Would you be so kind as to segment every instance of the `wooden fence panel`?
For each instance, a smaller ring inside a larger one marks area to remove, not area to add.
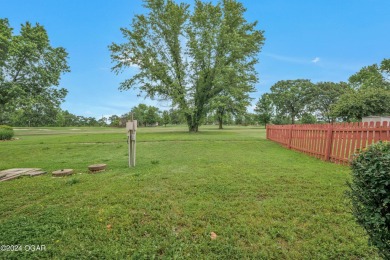
[[[373,143],[380,141],[390,141],[390,123],[386,121],[385,122],[355,123],[321,124],[303,125],[268,125],[266,131],[267,139],[277,142],[290,149],[296,150],[320,159],[341,164],[348,164],[350,160],[355,153]]]

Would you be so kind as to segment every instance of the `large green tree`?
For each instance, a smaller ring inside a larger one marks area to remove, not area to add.
[[[332,108],[338,101],[342,95],[350,91],[350,85],[344,82],[337,83],[331,82],[319,82],[314,85],[314,89],[313,93],[315,98],[312,99],[310,106],[317,112],[320,119],[330,123],[334,122],[336,120],[336,116],[332,112]]]
[[[60,103],[63,101],[67,93],[65,89],[59,89],[55,88],[59,83],[62,74],[69,71],[67,63],[67,53],[63,47],[55,48],[51,46],[47,33],[43,26],[37,24],[34,26],[27,22],[21,26],[20,35],[14,35],[7,19],[0,19],[0,109],[2,112],[0,116],[0,122],[6,123],[16,113],[21,113],[24,111],[31,111],[24,116],[40,115],[41,119],[45,115],[40,112],[53,111],[53,108],[58,108]],[[49,112],[46,117],[52,116]]]
[[[291,119],[291,124],[295,124],[296,119],[303,113],[310,109],[310,105],[314,97],[314,85],[309,80],[305,79],[299,79],[295,80],[285,80],[279,81],[271,87],[270,97],[279,115],[286,115]]]
[[[348,121],[353,120],[361,120],[362,117],[374,115],[383,115],[390,114],[390,83],[389,79],[390,69],[390,63],[389,59],[384,59],[380,65],[374,64],[363,68],[349,78],[349,82],[352,87],[351,89],[341,96],[337,103],[332,108],[332,113],[336,116]]]
[[[11,41],[12,37],[12,28],[10,28],[9,23],[7,19],[0,19],[0,66],[3,66],[5,62]],[[3,74],[0,70],[0,80],[3,80]]]
[[[368,66],[364,67],[358,72],[353,75],[349,78],[349,82],[354,89],[361,90],[372,88],[378,88],[390,90],[390,83],[388,75],[390,72],[388,65],[389,61],[385,59],[382,61],[381,66],[375,64]]]
[[[132,112],[133,119],[137,120],[138,127],[139,126],[146,126],[146,120],[148,108],[149,107],[145,104],[139,104],[139,105],[132,108],[129,114],[129,119],[131,119],[131,114]]]
[[[171,0],[144,0],[144,6],[148,9],[148,13],[135,16],[130,29],[122,28],[122,32],[127,41],[121,45],[113,43],[110,47],[112,60],[117,64],[112,68],[117,74],[126,68],[136,66],[139,72],[121,84],[120,89],[125,90],[137,87],[149,97],[170,100],[173,107],[178,107],[185,116],[190,131],[196,132],[202,120],[207,113],[211,100],[225,90],[236,87],[240,84],[253,85],[257,82],[257,75],[254,66],[257,62],[257,55],[264,41],[263,32],[256,29],[257,22],[249,23],[244,17],[245,9],[242,4],[234,0],[222,0],[215,5],[211,3],[196,0],[194,8],[190,11],[189,5],[184,3],[178,4]]]
[[[133,113],[133,119],[137,120],[138,126],[143,126],[152,125],[159,121],[159,110],[158,108],[153,106],[149,106],[145,104],[140,104],[137,106],[132,108],[129,114],[128,115],[129,118],[131,118],[131,113]]]
[[[361,120],[364,116],[381,115],[386,115],[390,114],[390,90],[387,90],[380,88],[371,87],[371,88],[355,90],[353,89],[349,91],[345,94],[341,96],[338,102],[333,106],[332,110],[334,115],[341,118],[346,121],[357,120]]]
[[[146,118],[145,122],[149,125],[154,125],[160,121],[162,121],[159,119],[161,119],[159,114],[160,112],[158,108],[153,106],[149,106],[146,112]]]

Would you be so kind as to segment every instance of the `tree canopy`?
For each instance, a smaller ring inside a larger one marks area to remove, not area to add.
[[[380,65],[374,64],[363,68],[349,78],[349,82],[352,88],[340,97],[339,101],[332,108],[334,115],[342,118],[347,121],[354,120],[360,120],[365,116],[390,114],[390,83],[389,79],[390,67],[388,59],[384,59]]]
[[[254,110],[258,115],[259,117],[260,123],[264,124],[265,128],[266,126],[266,124],[270,123],[272,118],[274,115],[274,107],[269,93],[264,93],[259,99]]]
[[[215,5],[207,2],[196,1],[192,13],[188,4],[182,3],[178,4],[171,0],[145,0],[145,6],[148,10],[147,14],[135,15],[130,28],[121,28],[123,35],[127,42],[120,44],[113,43],[110,47],[112,60],[116,63],[112,70],[120,74],[124,69],[135,66],[138,68],[138,73],[121,83],[120,89],[125,90],[138,87],[142,93],[149,97],[170,100],[173,107],[178,107],[185,116],[190,131],[196,132],[202,120],[207,113],[211,100],[223,91],[230,92],[230,89],[251,89],[258,79],[254,66],[257,62],[257,55],[264,41],[263,32],[256,29],[257,22],[249,23],[244,17],[245,8],[242,4],[234,0],[222,0]]]
[[[224,116],[228,113],[235,115],[242,114],[246,112],[246,107],[250,105],[250,98],[248,93],[249,89],[246,91],[242,91],[242,89],[234,88],[229,94],[227,91],[223,91],[218,95],[212,99],[211,106],[211,110],[215,112],[219,127],[219,129],[223,129],[223,122]]]
[[[291,124],[295,124],[297,117],[303,113],[309,107],[311,102],[313,98],[313,85],[310,80],[304,79],[298,79],[296,80],[285,80],[279,81],[271,87],[270,97],[272,101],[276,108],[277,113],[283,115],[288,115],[291,121]]]
[[[331,82],[319,82],[314,85],[313,93],[313,97],[311,105],[310,105],[313,109],[317,113],[319,118],[324,121],[329,123],[333,123],[336,119],[336,117],[332,110],[334,105],[337,103],[341,96],[351,90],[350,85],[344,82],[337,83]]]
[[[47,33],[43,26],[37,24],[34,26],[27,22],[21,26],[20,35],[14,35],[7,19],[0,19],[0,109],[2,112],[0,116],[0,123],[7,123],[11,117],[18,114],[27,117],[34,115],[38,115],[42,118],[52,118],[54,110],[57,110],[67,94],[67,90],[63,88],[59,89],[55,88],[59,83],[62,74],[70,71],[67,62],[67,53],[64,48],[60,47],[55,48],[51,46]]]

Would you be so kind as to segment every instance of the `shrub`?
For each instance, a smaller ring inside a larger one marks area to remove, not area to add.
[[[379,253],[386,259],[390,259],[390,142],[380,142],[370,146],[359,154],[355,155],[351,165],[352,171],[352,181],[347,185],[351,188],[346,192],[351,201],[353,214],[358,224],[362,226],[366,231],[369,237],[370,242],[379,249]]]
[[[0,125],[0,140],[9,140],[14,136],[14,132],[12,128],[12,127],[5,125]]]

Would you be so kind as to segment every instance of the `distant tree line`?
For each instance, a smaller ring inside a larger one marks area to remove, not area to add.
[[[255,110],[259,117],[260,123],[265,124],[271,123],[276,124],[314,123],[321,122],[332,123],[338,121],[360,121],[363,117],[373,115],[390,115],[390,59],[384,59],[380,65],[374,64],[370,66],[364,67],[358,72],[350,77],[348,82],[323,82],[313,83],[308,79],[286,80],[279,81],[271,87],[270,92],[262,95],[257,102]]]

